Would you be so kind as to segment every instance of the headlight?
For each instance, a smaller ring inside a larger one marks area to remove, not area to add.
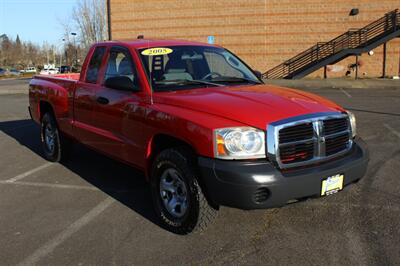
[[[357,132],[356,131],[356,120],[355,116],[352,112],[348,111],[347,112],[349,118],[351,129],[353,139],[355,137]]]
[[[248,127],[237,127],[233,128],[228,128],[216,129],[214,132],[214,141],[215,157],[222,159],[240,159],[261,158],[265,157],[265,133],[262,131],[254,128]]]

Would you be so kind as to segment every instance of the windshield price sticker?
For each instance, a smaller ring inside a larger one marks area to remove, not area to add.
[[[150,56],[161,55],[165,55],[169,54],[173,52],[173,50],[169,48],[159,47],[155,48],[150,48],[145,50],[140,53],[143,55]]]

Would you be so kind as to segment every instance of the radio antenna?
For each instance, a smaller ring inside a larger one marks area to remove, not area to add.
[[[150,69],[149,74],[149,78],[150,94],[150,104],[153,105],[153,93],[152,78],[152,69]],[[147,48],[148,50],[150,46],[149,41],[150,40],[147,40]],[[150,66],[150,62],[148,61],[148,66]],[[150,56],[149,58],[148,60],[150,60]]]

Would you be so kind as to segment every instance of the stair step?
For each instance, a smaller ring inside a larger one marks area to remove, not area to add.
[[[377,20],[360,29],[351,29],[348,31],[327,42],[320,42],[279,65],[264,73],[262,78],[271,79],[301,77],[306,75],[319,68],[329,64],[329,59],[334,59],[341,56],[342,53],[347,52],[341,59],[354,54],[359,54],[361,50],[376,44],[374,48],[382,44],[382,40],[387,41],[396,37],[400,36],[400,13],[398,9],[395,9]]]

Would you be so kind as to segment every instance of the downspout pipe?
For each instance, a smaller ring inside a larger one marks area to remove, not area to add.
[[[107,19],[108,35],[108,40],[112,40],[111,23],[111,0],[107,0]]]

